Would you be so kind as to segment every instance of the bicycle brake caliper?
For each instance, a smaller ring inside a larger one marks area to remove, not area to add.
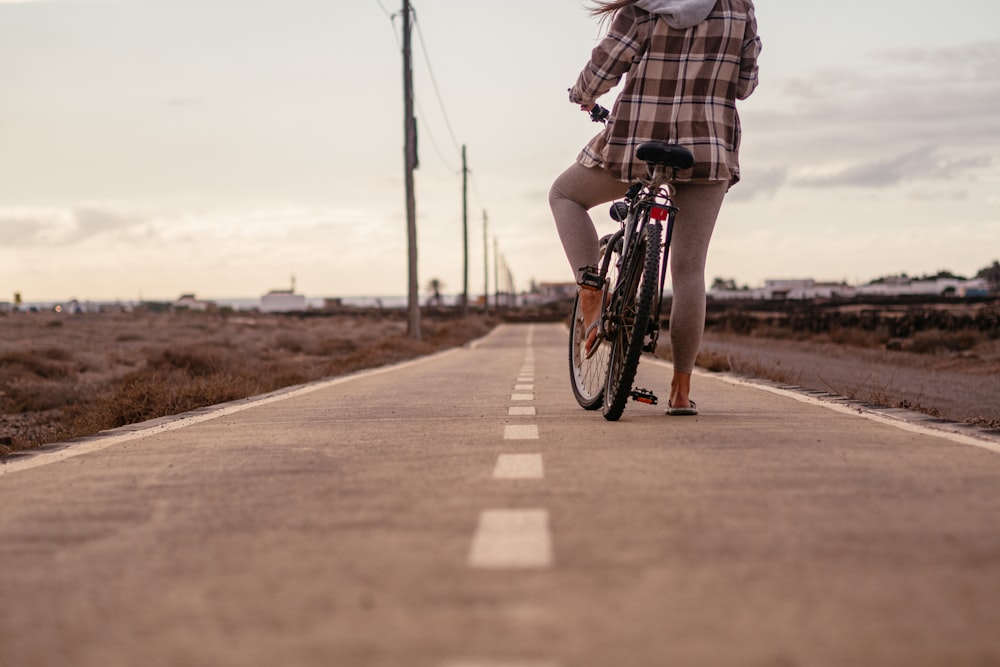
[[[642,388],[632,389],[630,394],[634,401],[651,405],[657,405],[658,399],[654,393],[650,390]]]

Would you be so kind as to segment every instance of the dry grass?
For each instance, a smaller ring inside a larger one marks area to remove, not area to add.
[[[397,315],[342,315],[327,317],[237,316],[197,313],[158,314],[94,315],[17,314],[0,318],[0,454],[99,432],[108,429],[272,391],[284,387],[414,358],[467,342],[486,334],[496,323],[488,318],[424,318],[421,342],[406,335],[406,322]]]
[[[922,413],[934,417],[942,417],[941,411],[937,407],[923,405],[920,393],[907,397],[907,390],[897,385],[894,378],[887,381],[879,381],[870,375],[864,378],[856,378],[848,384],[837,384],[820,379],[832,393],[842,396],[850,400],[857,401],[874,406],[886,408],[899,408]],[[981,419],[980,425],[989,425],[986,420]]]

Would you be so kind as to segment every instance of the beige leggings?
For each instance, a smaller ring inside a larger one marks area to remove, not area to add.
[[[674,203],[679,209],[674,228],[670,251],[670,268],[673,296],[670,318],[670,335],[675,372],[692,372],[704,329],[706,308],[705,265],[709,244],[728,184],[724,181],[706,181],[695,183],[677,183]],[[556,179],[550,191],[549,200],[557,229],[574,276],[578,276],[579,269],[597,264],[599,255],[597,231],[588,211],[595,206],[623,197],[629,185],[618,180],[602,168],[587,168],[575,163]]]

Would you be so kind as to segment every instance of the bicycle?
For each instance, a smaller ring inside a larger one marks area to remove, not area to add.
[[[647,176],[632,184],[623,200],[612,202],[610,217],[619,223],[619,230],[600,238],[600,264],[585,271],[582,282],[601,290],[604,305],[595,344],[601,346],[590,357],[586,352],[587,334],[579,296],[575,299],[569,335],[569,359],[571,384],[577,403],[588,411],[602,408],[605,419],[615,421],[620,418],[630,397],[635,401],[656,405],[658,399],[652,391],[632,388],[642,352],[654,352],[658,342],[663,294],[674,222],[678,211],[671,201],[675,191],[670,182],[676,170],[690,168],[694,161],[692,152],[681,145],[647,141],[637,147],[636,156],[647,164]],[[609,112],[598,104],[589,111],[592,121],[605,123]]]

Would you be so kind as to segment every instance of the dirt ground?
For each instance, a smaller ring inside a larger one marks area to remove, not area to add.
[[[957,353],[922,354],[882,349],[870,349],[828,342],[779,339],[708,332],[701,349],[711,358],[729,360],[735,371],[774,379],[815,390],[829,392],[881,405],[914,409],[947,419],[1000,428],[1000,340],[987,341],[970,350]]]

